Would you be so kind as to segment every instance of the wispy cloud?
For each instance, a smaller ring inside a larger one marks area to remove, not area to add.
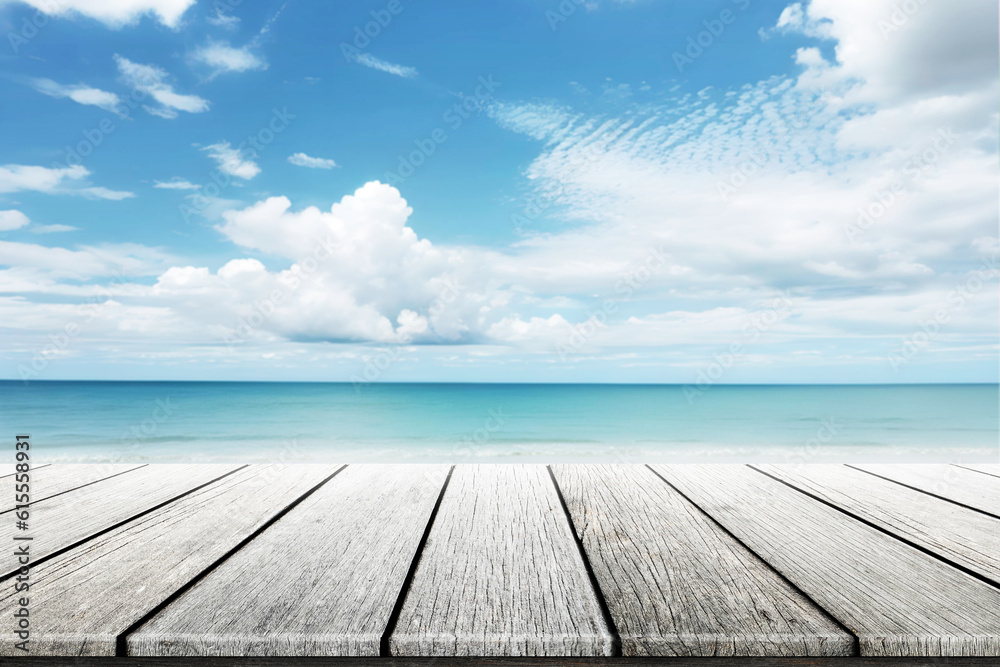
[[[216,6],[216,14],[207,16],[206,20],[209,24],[229,30],[234,30],[240,25],[240,18],[234,15],[225,13],[221,6]]]
[[[29,231],[36,234],[62,233],[63,232],[78,231],[80,228],[62,224],[52,224],[50,225],[36,225],[31,227]]]
[[[30,79],[30,84],[36,91],[55,98],[67,98],[80,104],[95,106],[115,113],[121,99],[115,94],[83,84],[65,85],[46,78]]]
[[[104,187],[97,186],[78,189],[70,192],[92,199],[104,199],[116,201],[135,197],[134,193],[126,191],[118,191],[109,189]]]
[[[184,179],[175,179],[173,180],[164,182],[160,181],[154,181],[154,188],[162,189],[183,190],[195,190],[201,187]]]
[[[7,164],[0,167],[0,193],[9,193],[23,191],[32,191],[53,194],[65,194],[97,199],[119,200],[134,197],[134,193],[93,186],[83,187],[74,187],[66,181],[80,184],[90,173],[87,169],[79,165],[69,167],[55,168],[27,165]]]
[[[260,173],[260,168],[251,158],[245,158],[241,150],[232,148],[229,142],[221,142],[201,148],[213,159],[218,163],[221,171],[230,175],[246,180],[251,179]]]
[[[358,63],[370,68],[388,73],[405,78],[415,78],[418,74],[417,68],[391,63],[380,59],[367,53],[360,53],[355,59]]]
[[[217,76],[222,73],[233,72],[241,72],[266,69],[269,65],[264,59],[252,52],[251,47],[247,46],[238,48],[232,46],[227,42],[211,42],[196,51],[192,57],[195,62],[208,66],[212,70],[211,77]]]
[[[160,106],[144,106],[147,112],[163,118],[171,119],[177,116],[177,110],[189,113],[200,113],[209,110],[209,101],[195,95],[186,95],[175,92],[172,85],[168,83],[168,75],[166,71],[156,66],[138,64],[115,53],[114,58],[123,82],[137,90],[148,93]]]
[[[289,4],[290,0],[286,0],[270,18],[265,21],[257,35],[251,40],[250,44],[255,47],[260,45],[262,38],[269,34],[274,24]]]
[[[310,168],[323,169],[331,169],[339,166],[333,159],[321,158],[308,156],[307,154],[301,152],[291,155],[287,158],[288,162],[294,165]]]

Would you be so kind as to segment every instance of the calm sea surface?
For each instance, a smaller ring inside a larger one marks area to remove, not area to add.
[[[898,461],[1000,462],[998,385],[715,386],[692,398],[678,385],[396,384],[374,384],[356,389],[352,384],[159,382],[36,382],[0,381],[0,430],[9,438],[18,433],[30,432],[37,461],[180,461],[474,462],[573,462]]]

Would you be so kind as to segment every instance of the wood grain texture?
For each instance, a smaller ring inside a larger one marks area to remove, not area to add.
[[[0,480],[14,475],[16,471],[16,463],[0,463]],[[47,467],[53,464],[36,464],[31,466],[32,471]]]
[[[41,657],[18,658],[17,667],[997,667],[996,659],[968,657],[950,659],[918,657],[905,658],[835,657],[691,657],[654,658],[648,657],[359,657],[252,657],[81,657]]]
[[[143,467],[144,464],[56,464],[43,467],[36,467],[30,474],[30,498],[33,503]],[[15,477],[0,478],[0,514],[15,510]]]
[[[557,655],[611,655],[614,638],[607,627],[567,519],[547,469],[540,465],[514,465],[470,466],[456,466],[389,643],[393,655],[463,655],[486,656]]]
[[[115,655],[117,637],[157,607],[289,505],[337,470],[335,466],[300,466],[267,465],[246,467],[31,569],[31,655]],[[0,635],[0,654],[13,655],[14,641],[9,624]],[[9,587],[4,587],[0,603],[3,617],[9,617],[15,595]]]
[[[380,642],[450,467],[445,465],[350,466],[127,638],[130,655],[255,655],[294,656],[379,655]]]
[[[1000,464],[961,464],[960,467],[970,470],[993,476],[1000,477]]]
[[[952,501],[1000,517],[1000,477],[993,477],[955,465],[939,464],[854,464],[850,466]]]
[[[643,465],[556,465],[552,469],[616,625],[625,655],[685,656],[852,655],[854,639],[767,566]]]
[[[163,464],[147,466],[101,483],[84,487],[32,504],[28,532],[33,538],[31,549],[35,561],[93,535],[235,470],[240,466],[231,464],[193,465]],[[0,521],[0,542],[10,544],[17,531],[12,521]],[[3,568],[4,576],[13,575],[12,565]]]
[[[804,466],[756,465],[753,466],[873,524],[931,552],[1000,584],[1000,520],[935,497],[842,465],[808,465]]]
[[[859,637],[861,655],[882,656],[1000,656],[1000,590],[954,568],[746,466],[675,466],[655,465],[654,469]]]

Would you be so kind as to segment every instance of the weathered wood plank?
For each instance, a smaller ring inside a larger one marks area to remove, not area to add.
[[[679,656],[852,655],[854,639],[766,565],[644,466],[608,465],[559,465],[551,467],[620,635],[624,655]]]
[[[1000,464],[961,464],[960,467],[989,475],[1000,477]]]
[[[119,636],[291,504],[336,471],[336,466],[295,466],[269,465],[246,467],[33,568],[30,578],[31,655],[114,655]],[[11,624],[0,633],[0,655],[15,655]],[[17,596],[11,587],[3,588],[0,607],[7,618]]]
[[[189,491],[234,471],[241,466],[228,464],[196,465],[165,464],[147,466],[101,483],[83,487],[31,505],[28,534],[33,537],[31,548],[33,558],[37,560],[76,543]],[[1,521],[0,526],[0,541],[9,545],[17,532],[13,521]],[[1,570],[7,578],[15,572],[10,564]]]
[[[611,655],[614,638],[607,627],[567,519],[547,469],[540,465],[459,466],[455,469],[390,640],[392,655]]]
[[[306,659],[299,657],[258,657],[250,659],[243,657],[78,657],[29,657],[18,658],[17,667],[997,667],[996,659],[968,657],[947,659],[920,657],[905,658],[837,657],[690,657],[653,658],[649,657],[407,657],[318,657]]]
[[[939,464],[852,464],[851,467],[865,471],[896,482],[1000,517],[1000,477],[993,477],[955,465]]]
[[[262,655],[308,656],[359,655],[378,656],[383,635],[450,467],[446,465],[361,465],[348,467],[226,562],[127,638],[129,655],[209,656]]]
[[[1000,656],[1000,590],[954,568],[840,512],[747,466],[655,466],[655,470],[858,636],[862,655],[911,656]]]
[[[754,467],[909,541],[947,560],[958,564],[1000,584],[1000,520],[881,478],[841,465],[809,465],[805,466],[755,465]]]
[[[0,480],[14,475],[16,471],[16,463],[0,463]],[[49,466],[53,464],[35,464],[31,466],[31,470],[35,471]]]
[[[35,503],[45,499],[143,467],[145,464],[56,464],[51,466],[37,467],[31,471],[29,485],[31,502]],[[15,510],[15,477],[0,478],[0,514]]]

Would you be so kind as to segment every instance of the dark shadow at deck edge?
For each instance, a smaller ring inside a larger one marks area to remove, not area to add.
[[[485,667],[790,667],[996,667],[1000,663],[996,657],[854,657],[737,657],[721,658],[699,657],[552,657],[532,658],[510,657],[214,657],[30,657],[0,658],[1,666],[36,667],[291,667],[301,665],[307,667],[470,667],[474,665]]]

